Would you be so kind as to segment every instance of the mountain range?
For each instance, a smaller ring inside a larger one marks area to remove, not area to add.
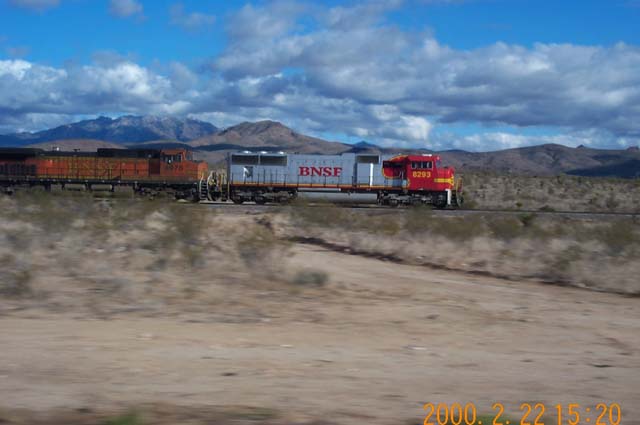
[[[115,119],[101,117],[34,133],[22,133],[0,136],[0,146],[26,146],[50,149],[55,146],[63,150],[94,151],[98,148],[109,147],[153,148],[184,147],[193,149],[198,157],[212,164],[220,163],[228,152],[241,150],[336,154],[345,152],[390,154],[411,152],[424,153],[434,153],[430,150],[386,148],[364,141],[354,144],[327,141],[299,133],[278,122],[272,121],[246,122],[221,130],[209,123],[192,119],[148,116],[126,116]],[[624,150],[607,150],[584,147],[573,148],[554,144],[547,144],[489,152],[469,152],[461,150],[452,150],[439,152],[445,164],[453,166],[461,172],[485,172],[536,175],[555,175],[563,173],[584,176],[603,176],[633,178],[640,178],[640,151],[637,147]]]
[[[144,116],[125,116],[114,119],[102,116],[96,119],[86,120],[33,133],[24,132],[6,135],[0,135],[0,146],[19,146],[53,141],[73,139],[89,139],[119,143],[138,143],[157,140],[174,140],[185,142],[218,132],[218,128],[209,123],[192,119],[181,119],[170,117]]]

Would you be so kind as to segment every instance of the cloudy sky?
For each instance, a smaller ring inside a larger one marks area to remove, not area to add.
[[[544,143],[621,148],[640,144],[640,0],[392,0],[307,2],[294,0],[259,2],[183,0],[0,0],[0,133],[38,130],[100,115],[151,114],[195,117],[224,128],[242,121],[273,119],[306,134],[347,142],[370,141],[381,145],[441,149],[491,150]]]

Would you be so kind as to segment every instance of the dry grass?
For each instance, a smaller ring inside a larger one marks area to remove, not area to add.
[[[329,297],[331,266],[322,269],[292,268],[288,260],[295,252],[293,238],[316,238],[352,251],[401,259],[407,262],[496,275],[514,279],[524,278],[631,294],[640,294],[636,276],[640,274],[640,223],[630,219],[596,222],[561,219],[524,213],[518,216],[483,215],[444,217],[420,208],[396,214],[369,214],[330,206],[318,207],[301,206],[261,215],[216,214],[210,209],[181,203],[143,200],[131,201],[98,201],[86,196],[61,197],[43,193],[30,196],[0,198],[0,308],[39,306],[54,311],[74,311],[100,317],[109,317],[122,312],[137,312],[143,316],[188,311],[232,316],[237,320],[255,321],[268,316],[291,298],[309,291]]]
[[[640,222],[631,218],[610,218],[606,221],[583,220],[523,213],[517,216],[500,214],[478,214],[453,217],[433,214],[429,209],[416,208],[396,214],[369,215],[335,207],[326,206],[313,210],[309,207],[295,208],[291,214],[292,227],[288,230],[293,237],[322,240],[330,245],[342,247],[351,251],[392,258],[400,258],[408,262],[465,271],[484,273],[512,279],[529,279],[628,294],[640,295],[640,285],[637,279],[640,269]]]
[[[204,425],[219,425],[232,423],[237,425],[250,424],[259,424],[282,425],[297,423],[290,420],[283,413],[273,409],[250,406],[204,406],[188,407],[155,403],[121,412],[96,408],[70,409],[62,409],[44,414],[22,410],[0,411],[0,423],[11,425],[82,425],[90,424],[101,425],[169,425],[181,424]],[[321,422],[326,425],[330,422]],[[304,422],[311,424],[315,422]]]
[[[58,311],[80,311],[101,317],[108,317],[123,311],[136,311],[142,314],[156,314],[177,311],[207,312],[213,309],[221,315],[230,314],[243,320],[257,320],[269,312],[257,295],[266,291],[284,299],[297,293],[306,286],[298,284],[298,270],[291,269],[287,264],[291,243],[276,236],[268,218],[242,217],[215,214],[211,209],[173,202],[141,200],[117,201],[97,201],[87,196],[55,196],[44,192],[28,196],[0,197],[0,299],[5,306],[13,304],[41,306]]]
[[[640,212],[640,180],[604,178],[594,178],[567,176],[544,177],[504,176],[488,174],[467,174],[463,176],[465,196],[465,208],[474,209],[502,209],[544,211],[626,212],[635,213]]]

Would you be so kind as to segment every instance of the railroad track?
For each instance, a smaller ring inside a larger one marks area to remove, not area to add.
[[[435,215],[446,216],[462,216],[482,214],[513,215],[534,214],[540,216],[560,216],[570,218],[578,218],[587,219],[591,217],[606,218],[627,218],[640,217],[640,213],[612,212],[563,211],[512,210],[484,209],[475,209],[471,210],[463,209],[434,209],[430,212]],[[296,208],[295,206],[270,204],[260,205],[249,203],[239,205],[228,202],[202,202],[196,205],[202,207],[216,209],[220,210],[225,209],[232,211],[250,213],[256,213],[265,212],[276,208],[280,208],[284,210],[290,210]],[[400,207],[394,208],[372,204],[351,204],[343,203],[341,204],[328,204],[339,208],[343,208],[364,213],[383,214],[403,214],[414,209],[416,207]],[[327,203],[309,203],[305,206],[314,207],[327,207]],[[185,205],[194,205],[190,204],[185,203]]]
[[[633,213],[625,212],[600,212],[578,211],[556,211],[522,210],[478,209],[433,209],[430,213],[441,216],[468,216],[480,214],[512,215],[534,214],[538,216],[556,216],[585,219],[594,218],[640,218],[640,212]],[[230,201],[225,202],[219,201],[207,201],[197,203],[185,202],[178,202],[179,205],[202,208],[208,208],[216,210],[222,210],[245,213],[257,213],[269,211],[278,208],[289,211],[297,206],[282,204],[257,204],[251,203],[235,204]],[[339,202],[335,203],[319,202],[309,202],[304,206],[321,208],[328,206],[347,209],[364,213],[384,215],[389,214],[403,214],[416,208],[409,206],[392,207],[379,205],[371,203]],[[94,196],[94,201],[111,203],[128,202],[148,202],[148,198],[140,197],[129,198],[107,197]]]

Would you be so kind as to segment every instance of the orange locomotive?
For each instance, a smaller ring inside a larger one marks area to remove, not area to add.
[[[161,191],[173,192],[178,198],[200,199],[201,185],[206,191],[206,181],[208,174],[208,165],[202,161],[194,161],[191,152],[185,149],[146,150],[142,149],[98,149],[97,153],[46,151],[39,149],[17,148],[2,148],[0,152],[0,185],[10,194],[16,187],[41,185],[48,189],[53,185],[82,184],[88,189],[95,185],[127,186],[131,186],[138,193],[153,193]]]

